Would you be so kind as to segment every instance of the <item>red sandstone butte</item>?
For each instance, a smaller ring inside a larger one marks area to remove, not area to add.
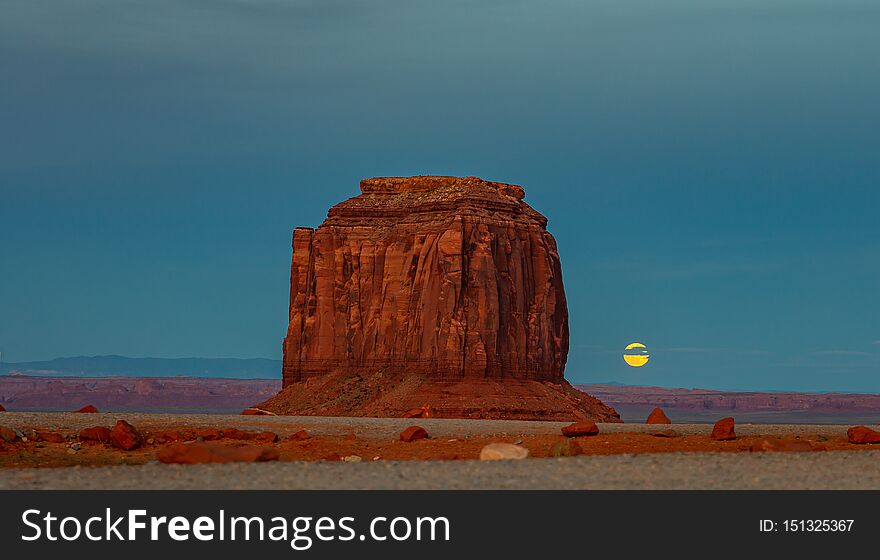
[[[143,437],[136,428],[124,420],[118,420],[116,424],[110,433],[111,442],[117,448],[128,451],[140,447],[143,443]]]
[[[91,405],[87,405],[73,412],[78,413],[98,413],[99,411],[96,406]]]
[[[569,323],[560,259],[555,240],[546,228],[547,219],[524,202],[523,187],[471,177],[422,176],[373,178],[360,181],[361,194],[331,208],[325,221],[316,229],[299,227],[293,231],[289,323],[283,346],[283,392],[258,406],[279,414],[400,417],[430,401],[437,417],[569,420],[579,414],[594,421],[621,421],[615,411],[567,383],[563,377],[569,346]]]
[[[561,429],[563,435],[567,437],[595,436],[599,434],[599,428],[595,423],[588,421],[582,421],[566,426]]]
[[[855,444],[873,444],[880,443],[880,432],[876,431],[865,426],[856,426],[848,429],[847,432],[849,442]]]
[[[726,417],[721,419],[715,423],[710,437],[715,440],[719,440],[719,441],[736,439],[736,435],[734,429],[734,419],[731,417]]]
[[[424,428],[417,426],[410,426],[400,433],[400,441],[406,442],[410,442],[419,440],[424,439],[428,437],[428,433]]]
[[[646,424],[672,424],[671,420],[669,419],[661,408],[654,408],[649,415],[646,420]]]

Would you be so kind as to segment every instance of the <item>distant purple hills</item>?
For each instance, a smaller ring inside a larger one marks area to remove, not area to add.
[[[16,375],[58,377],[194,377],[241,379],[281,379],[281,361],[265,358],[134,358],[116,355],[90,356],[65,357],[44,361],[0,363],[0,375]]]

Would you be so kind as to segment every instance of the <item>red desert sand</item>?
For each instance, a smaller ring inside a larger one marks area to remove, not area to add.
[[[752,435],[740,436],[733,440],[717,440],[709,435],[681,435],[667,428],[663,434],[626,432],[602,433],[583,422],[566,427],[571,439],[549,428],[546,434],[510,436],[470,436],[459,438],[423,438],[415,444],[409,435],[428,435],[423,428],[413,425],[398,437],[376,435],[368,431],[345,435],[310,435],[304,430],[277,432],[244,430],[234,427],[136,426],[121,420],[113,428],[98,426],[77,431],[42,428],[14,429],[0,425],[0,467],[47,467],[143,464],[154,460],[185,463],[277,460],[284,461],[309,461],[330,460],[351,462],[381,460],[478,460],[485,446],[498,443],[510,444],[527,450],[530,458],[643,453],[688,452],[826,452],[876,449],[867,443],[880,442],[880,433],[863,426],[851,428],[847,436],[809,432],[784,436]]]

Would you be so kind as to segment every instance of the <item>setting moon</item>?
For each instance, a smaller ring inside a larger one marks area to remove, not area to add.
[[[623,356],[624,361],[630,366],[635,367],[641,367],[647,364],[650,358],[650,356],[646,346],[639,342],[634,342],[626,346]]]

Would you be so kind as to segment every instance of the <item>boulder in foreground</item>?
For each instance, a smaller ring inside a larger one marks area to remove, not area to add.
[[[423,428],[419,426],[410,426],[400,433],[400,441],[406,442],[410,442],[419,440],[424,439],[428,437],[427,431]]]
[[[564,457],[575,456],[583,454],[583,450],[577,440],[568,438],[562,438],[551,447],[550,452],[550,457]]]
[[[561,429],[563,435],[567,437],[573,437],[594,436],[599,434],[599,427],[593,422],[585,421],[581,421],[566,426]]]
[[[87,441],[96,441],[106,443],[111,441],[111,431],[109,428],[102,426],[95,426],[97,427],[85,428],[79,432],[79,439]]]
[[[852,427],[847,430],[848,440],[850,443],[857,444],[875,444],[880,443],[880,432],[864,426],[855,426],[857,427]]]
[[[734,428],[734,419],[731,417],[726,417],[721,419],[716,422],[710,435],[711,439],[721,441],[737,439]]]
[[[110,438],[113,445],[118,448],[127,451],[135,449],[143,445],[144,439],[141,433],[133,426],[125,420],[118,420],[115,426],[110,432]]]
[[[518,445],[507,443],[491,443],[481,448],[480,457],[480,461],[499,460],[520,460],[529,457],[529,449]]]

